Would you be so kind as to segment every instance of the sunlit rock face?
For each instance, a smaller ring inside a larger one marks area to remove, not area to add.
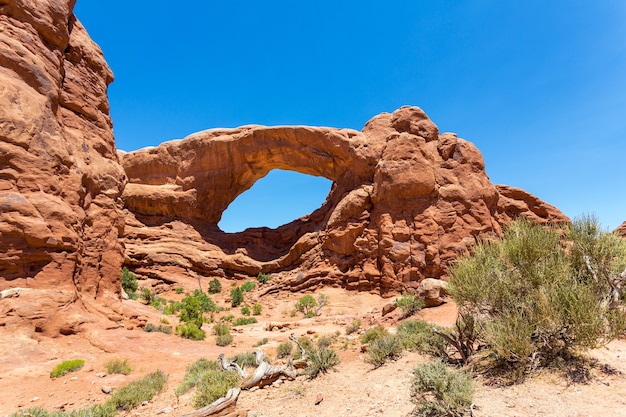
[[[0,0],[0,289],[6,297],[0,304],[0,325],[9,325],[27,321],[38,331],[53,335],[73,333],[97,310],[104,311],[111,318],[115,318],[120,293],[119,272],[123,259],[123,249],[118,237],[123,228],[121,194],[127,179],[116,154],[106,88],[114,78],[99,49],[72,13],[74,0]]]
[[[625,221],[614,231],[621,236],[626,238],[626,221]]]
[[[128,264],[139,273],[168,281],[181,274],[243,278],[263,272],[275,275],[274,289],[299,290],[325,284],[388,294],[416,286],[425,278],[446,278],[450,261],[468,252],[479,238],[500,235],[503,226],[519,215],[540,222],[569,221],[559,210],[520,189],[492,184],[486,174],[482,156],[474,145],[450,133],[439,134],[437,127],[420,108],[403,107],[390,114],[384,113],[371,119],[360,132],[355,130],[297,126],[266,127],[258,126],[202,131],[181,140],[122,155],[122,164],[130,180],[122,196],[128,210],[124,239]],[[216,226],[230,202],[273,169],[286,169],[330,179],[334,183],[325,203],[311,214],[275,229],[256,228],[233,234],[224,233]]]

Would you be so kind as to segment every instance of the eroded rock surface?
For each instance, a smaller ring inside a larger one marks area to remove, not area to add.
[[[107,96],[107,85],[114,79],[100,49],[89,37],[72,12],[75,0],[5,0],[0,4],[0,290],[22,288],[16,295],[0,302],[0,322],[4,325],[27,320],[38,330],[52,335],[75,332],[78,326],[89,319],[89,311],[102,310],[112,317],[120,293],[119,274],[124,252],[117,236],[123,228],[120,197],[126,181],[116,153]]]
[[[128,213],[124,239],[128,265],[143,275],[168,281],[181,274],[204,276],[241,277],[256,276],[260,271],[276,276],[273,289],[301,290],[319,285],[334,285],[356,290],[369,290],[386,294],[419,285],[424,278],[446,278],[448,264],[473,246],[478,238],[501,234],[503,226],[519,215],[541,222],[568,220],[559,210],[520,189],[492,184],[486,174],[482,156],[474,145],[450,133],[439,134],[437,127],[419,107],[404,107],[390,114],[384,113],[370,120],[362,131],[298,126],[286,127],[245,126],[237,129],[218,129],[199,132],[184,139],[122,155],[122,163],[129,179],[123,197]],[[228,205],[272,169],[286,169],[327,178],[334,182],[326,202],[312,214],[275,229],[257,228],[231,234],[220,231],[217,224]]]
[[[626,238],[626,222],[625,220],[615,231],[616,233]]]

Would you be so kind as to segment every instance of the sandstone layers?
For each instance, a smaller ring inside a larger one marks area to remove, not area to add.
[[[140,274],[170,282],[178,275],[217,276],[231,278],[255,276],[261,272],[283,277],[275,281],[274,289],[300,290],[320,285],[335,285],[354,290],[367,290],[387,294],[416,286],[425,278],[445,278],[449,262],[471,249],[477,239],[501,234],[503,226],[520,214],[538,222],[569,221],[560,211],[520,189],[493,185],[486,174],[482,156],[474,145],[450,133],[439,134],[437,127],[419,107],[404,107],[390,114],[384,113],[370,120],[362,131],[298,126],[286,127],[245,126],[237,129],[217,129],[200,132],[178,141],[167,142],[157,147],[124,154],[121,159],[129,180],[122,196],[128,212],[124,237],[128,264]],[[220,231],[217,224],[228,205],[272,169],[286,169],[330,179],[334,183],[325,203],[312,214],[275,229],[257,228],[231,234]]]
[[[123,169],[116,151],[106,91],[113,78],[101,52],[72,13],[74,0],[0,0],[0,327],[8,328],[26,322],[36,330],[51,335],[75,333],[83,323],[103,317],[120,320],[120,272],[123,262],[142,276],[166,282],[192,277],[248,278],[262,272],[274,275],[272,290],[300,290],[326,284],[387,294],[417,285],[425,278],[444,278],[448,264],[482,237],[501,234],[502,226],[519,214],[540,222],[568,220],[556,209],[520,189],[493,185],[485,173],[482,156],[472,144],[448,133],[440,135],[437,128],[419,108],[407,107],[372,118],[360,132],[348,129],[246,126],[236,129],[215,129],[122,156]],[[314,213],[273,230],[261,228],[234,234],[225,234],[216,227],[227,205],[271,170],[279,168],[325,177],[335,182],[326,202]]]
[[[72,12],[75,0],[0,0],[0,289],[6,297],[0,301],[0,325],[27,320],[38,330],[51,334],[72,333],[87,318],[89,311],[101,310],[114,317],[111,309],[119,298],[119,272],[123,258],[123,249],[117,237],[123,228],[120,196],[127,180],[116,155],[106,87],[114,79],[100,49],[89,37]]]

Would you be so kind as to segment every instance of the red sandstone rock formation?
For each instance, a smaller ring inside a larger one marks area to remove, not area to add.
[[[626,238],[626,221],[625,221],[614,231],[621,236]]]
[[[109,308],[119,300],[119,276],[123,255],[118,235],[123,228],[120,196],[125,184],[125,176],[116,154],[107,97],[107,86],[114,78],[100,50],[91,40],[72,12],[75,0],[3,0],[0,6],[0,290],[24,288],[2,293],[13,295],[0,303],[0,320],[4,326],[25,319],[32,321],[36,329],[52,335],[74,332],[82,322],[89,320],[88,310],[100,309],[114,315]]]
[[[273,282],[276,288],[299,290],[319,285],[338,285],[348,289],[377,291],[384,294],[415,286],[425,278],[446,278],[448,263],[465,252],[481,237],[501,234],[501,227],[517,216],[525,216],[539,222],[568,220],[560,211],[520,189],[493,185],[485,173],[482,156],[474,145],[449,133],[439,135],[437,128],[419,108],[404,107],[391,114],[384,113],[370,120],[361,132],[348,129],[247,126],[236,129],[218,129],[199,132],[179,141],[167,142],[157,147],[122,155],[122,164],[130,180],[123,195],[128,212],[124,241],[129,265],[141,274],[168,281],[178,274],[192,273],[200,276],[247,277],[263,272],[282,276]],[[276,229],[256,228],[233,234],[222,233],[217,226],[223,212],[232,201],[273,169],[287,169],[328,178],[334,182],[326,202],[316,212]]]

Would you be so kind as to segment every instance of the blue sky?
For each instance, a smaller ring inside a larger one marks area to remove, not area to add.
[[[213,127],[234,127],[246,124],[282,125],[297,124],[361,129],[365,122],[376,114],[406,105],[420,106],[443,131],[451,131],[476,144],[485,157],[487,172],[493,182],[521,187],[556,206],[571,217],[594,212],[606,228],[613,229],[626,219],[626,2],[621,0],[431,1],[231,1],[96,1],[78,0],[75,12],[95,41],[101,46],[117,80],[108,88],[118,149],[133,150]],[[234,215],[232,222],[219,224],[226,230],[238,230],[250,225],[275,227],[319,207],[331,185],[325,180],[273,172],[234,202],[224,216]]]

